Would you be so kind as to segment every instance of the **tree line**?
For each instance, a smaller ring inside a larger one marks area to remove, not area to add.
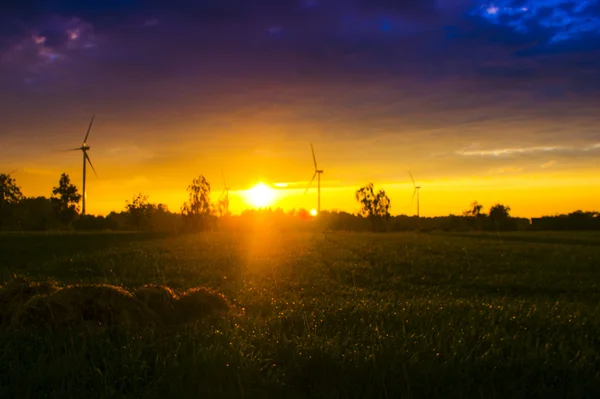
[[[237,215],[226,214],[221,203],[213,204],[210,200],[211,185],[204,176],[195,177],[187,188],[188,198],[177,213],[170,211],[166,205],[151,203],[147,195],[139,193],[125,203],[124,209],[119,212],[114,211],[106,216],[81,215],[79,206],[82,196],[67,174],[63,173],[56,186],[52,188],[50,197],[25,197],[15,179],[9,174],[0,174],[0,230],[28,231],[75,230],[81,231],[122,230],[178,232],[228,230],[237,231],[264,228],[296,230],[318,228],[337,230],[389,232],[414,230],[429,231],[439,230],[452,231],[570,230],[600,230],[600,218],[598,212],[577,211],[567,215],[548,216],[534,219],[516,218],[510,215],[511,207],[501,204],[493,204],[486,213],[482,204],[474,201],[463,214],[439,217],[391,216],[391,201],[384,190],[376,190],[371,182],[354,193],[360,210],[356,214],[340,211],[322,211],[316,219],[305,209],[285,211],[278,209],[248,209]]]

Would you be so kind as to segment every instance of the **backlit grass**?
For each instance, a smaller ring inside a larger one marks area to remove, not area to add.
[[[480,235],[418,234],[286,234],[259,232],[251,234],[210,233],[175,237],[128,234],[93,234],[70,236],[0,235],[0,277],[7,282],[16,273],[38,282],[52,277],[62,284],[114,284],[131,291],[148,284],[168,286],[178,293],[200,285],[217,291],[244,312],[219,319],[207,319],[178,326],[94,329],[10,328],[0,330],[0,397],[221,397],[225,398],[274,397],[375,398],[420,397],[598,397],[600,393],[600,235],[592,233],[533,233]]]

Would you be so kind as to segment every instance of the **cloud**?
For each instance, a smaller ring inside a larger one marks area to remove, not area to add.
[[[46,68],[64,61],[77,52],[95,47],[96,43],[96,37],[93,26],[80,18],[66,18],[54,16],[45,19],[34,26],[21,33],[20,37],[13,40],[9,43],[8,48],[0,57],[0,65],[11,66],[26,71],[29,75],[26,79],[33,80],[32,74],[37,75]]]
[[[565,150],[566,148],[559,146],[552,146],[548,147],[540,146],[535,147],[515,148],[503,148],[488,150],[460,150],[456,152],[458,155],[469,156],[508,156],[518,154],[522,154],[538,152],[549,152]]]
[[[596,34],[600,33],[600,17],[595,13],[594,8],[597,4],[597,0],[497,0],[487,1],[482,1],[471,13],[483,18],[493,24],[505,26],[523,35],[528,34],[537,27],[551,32],[548,43],[552,44],[575,39],[590,33]]]
[[[505,167],[497,168],[489,170],[490,175],[491,174],[502,174],[519,173],[523,171],[525,169],[522,167],[515,167],[507,166],[509,167]]]
[[[473,149],[474,146],[462,150],[456,151],[456,154],[463,156],[495,157],[518,155],[535,153],[564,152],[569,152],[573,153],[594,151],[600,149],[600,144],[596,143],[594,144],[590,144],[578,147],[557,145],[553,146],[514,147],[510,148],[484,149],[483,150],[477,149]]]

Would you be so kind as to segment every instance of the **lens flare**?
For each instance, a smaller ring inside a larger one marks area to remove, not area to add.
[[[245,196],[247,202],[251,205],[257,208],[263,208],[272,205],[275,198],[275,192],[273,189],[261,182],[256,185],[250,189],[246,191]]]

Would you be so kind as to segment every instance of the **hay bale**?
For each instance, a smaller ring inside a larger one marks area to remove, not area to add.
[[[12,321],[12,327],[35,326],[49,324],[56,326],[71,326],[94,325],[110,327],[111,326],[131,326],[135,325],[148,326],[160,324],[160,318],[142,302],[135,298],[127,291],[119,287],[104,285],[80,285],[66,287],[50,295],[34,297],[24,305]]]
[[[166,286],[156,285],[149,284],[151,285],[146,285],[135,290],[133,294],[135,298],[144,303],[148,308],[152,310],[165,322],[170,322],[174,316],[175,312],[175,305],[178,299],[178,297],[172,289]]]
[[[31,282],[24,278],[15,278],[0,288],[0,325],[8,325],[15,314],[18,313],[22,306],[32,298],[36,296],[42,296],[51,294],[59,290],[59,288],[54,281],[36,282]]]
[[[232,307],[230,303],[225,296],[215,291],[202,287],[197,287],[188,290],[182,294],[176,304],[176,314],[179,322],[185,323],[211,316],[220,316],[224,315],[230,311]]]

